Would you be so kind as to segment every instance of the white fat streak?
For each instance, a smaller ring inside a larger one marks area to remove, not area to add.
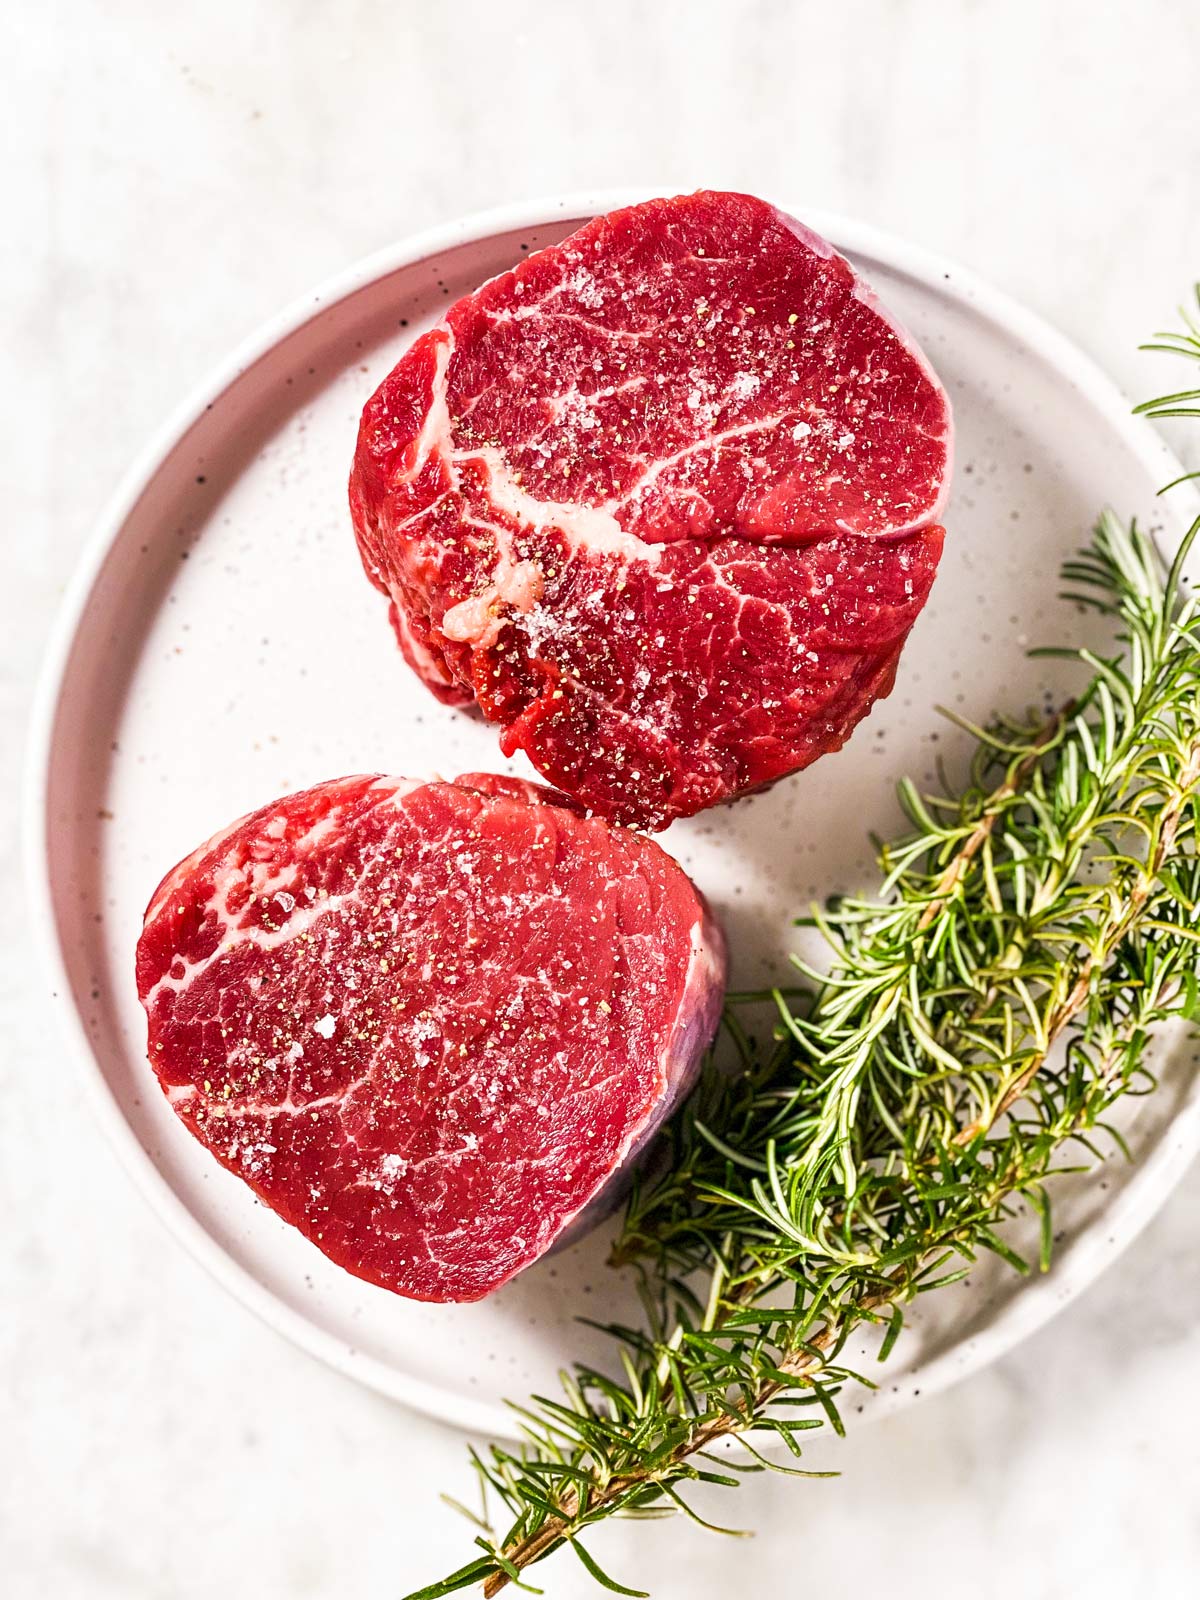
[[[448,463],[451,453],[453,431],[448,404],[448,369],[456,346],[452,330],[443,323],[433,331],[438,340],[430,392],[430,401],[418,435],[412,465],[398,474],[395,479],[397,485],[413,481],[420,473],[431,455],[436,454]]]
[[[786,419],[786,412],[735,425],[713,434],[707,434],[666,457],[655,461],[620,499],[622,504],[643,497],[661,475],[692,456],[709,452],[718,452],[723,445],[736,439],[759,433],[768,433],[779,427]]]
[[[226,1106],[217,1103],[215,1113],[234,1123],[248,1118],[261,1117],[265,1119],[309,1113],[331,1106],[340,1106],[359,1090],[372,1082],[376,1053],[372,1053],[368,1070],[335,1091],[303,1102],[296,1102],[292,1097],[290,1087],[286,1097],[279,1101],[266,1101],[248,1096]]]
[[[229,890],[244,881],[238,869],[230,868],[216,879],[216,891],[204,910],[214,909],[231,937],[221,940],[211,953],[197,961],[184,960],[184,971],[177,978],[168,970],[147,994],[143,1003],[149,1013],[154,1007],[162,993],[182,993],[222,956],[234,948],[246,945],[267,953],[304,935],[319,918],[345,905],[359,902],[354,892],[315,901],[310,905],[298,907],[277,929],[234,928],[226,907],[226,897]]]
[[[571,551],[614,556],[630,561],[639,560],[653,566],[661,560],[662,547],[648,544],[623,529],[614,514],[611,502],[601,506],[590,506],[569,502],[544,501],[528,493],[516,479],[499,452],[492,446],[470,453],[470,459],[481,461],[487,469],[486,495],[493,508],[538,531],[554,530],[560,534]],[[458,459],[469,459],[465,452]]]
[[[536,561],[520,558],[516,551],[512,532],[506,525],[470,514],[463,517],[468,525],[482,529],[493,536],[497,550],[492,582],[484,590],[452,606],[442,616],[441,631],[450,639],[485,648],[494,642],[503,623],[498,607],[506,604],[523,613],[529,613],[541,598],[544,586],[541,568]]]
[[[447,638],[479,647],[491,646],[500,631],[502,620],[498,607],[508,605],[522,613],[527,613],[536,605],[543,591],[542,573],[537,563],[530,560],[512,561],[510,552],[502,550],[493,568],[493,581],[485,590],[448,608],[442,617],[441,630]]]
[[[191,872],[208,853],[216,849],[248,821],[252,813],[247,813],[213,836],[183,859],[164,879],[148,908],[144,920],[147,925],[161,913],[186,881]]]
[[[340,807],[334,809],[318,820],[291,844],[292,858],[282,863],[279,870],[273,870],[269,862],[255,861],[249,863],[249,881],[252,892],[261,899],[269,900],[280,890],[288,890],[294,881],[294,858],[303,853],[308,853],[334,830],[340,814]],[[282,839],[287,827],[287,816],[280,812],[264,829],[265,837],[273,839]]]
[[[144,921],[147,926],[161,913],[184,884],[202,859],[215,851],[248,822],[255,813],[248,812],[212,836],[180,862],[165,878],[147,909]],[[327,831],[335,812],[315,825],[297,843],[297,847],[314,842]],[[278,817],[266,830],[268,837],[279,837],[285,822]],[[254,883],[255,893],[263,893],[270,878],[264,877],[261,883]],[[207,903],[206,910],[215,904],[215,895]],[[278,830],[272,835],[272,825]]]
[[[222,940],[210,954],[198,961],[184,960],[184,971],[176,978],[169,968],[144,998],[143,1005],[149,1014],[162,994],[183,992],[221,956],[239,945],[248,944],[261,951],[269,951],[304,935],[318,919],[346,905],[360,903],[356,890],[297,906],[277,929],[237,928],[227,902],[231,891],[245,882],[240,869],[228,866],[214,875],[213,889],[201,912],[202,921],[213,912],[231,937]],[[271,873],[265,863],[251,864],[251,886],[259,899],[271,899],[278,887],[292,884],[290,873]],[[405,797],[422,786],[421,781],[383,777],[375,780],[370,789],[397,808]],[[337,805],[296,840],[295,851],[310,850],[334,829],[343,809]],[[178,886],[182,867],[209,851],[236,830],[240,822],[202,847],[177,868],[168,881]],[[170,897],[160,893],[147,920]],[[276,817],[268,827],[268,833],[282,821]]]
[[[540,499],[525,491],[496,447],[456,450],[448,400],[449,370],[455,347],[454,333],[444,324],[436,330],[438,341],[428,404],[411,463],[396,478],[397,485],[415,480],[433,455],[439,457],[456,489],[461,486],[460,468],[463,463],[478,463],[485,468],[484,494],[493,510],[534,531],[556,531],[572,553],[583,552],[658,565],[662,547],[650,545],[622,529],[611,504],[596,506]],[[517,559],[508,531],[493,527],[499,552],[488,589],[449,608],[441,623],[447,638],[475,644],[490,642],[499,626],[493,607],[502,602],[528,612],[541,596],[541,573],[535,562]]]

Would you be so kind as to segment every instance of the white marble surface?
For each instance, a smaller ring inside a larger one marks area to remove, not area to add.
[[[148,0],[45,0],[21,7],[5,61],[4,393],[8,510],[0,553],[0,791],[14,814],[26,701],[51,614],[91,517],[130,456],[183,391],[242,334],[316,279],[397,235],[468,209],[552,190],[622,184],[749,186],[799,205],[848,211],[957,256],[1051,317],[1137,393],[1170,377],[1134,348],[1200,273],[1200,12],[1190,0],[1064,0],[685,3],[344,4],[210,0],[187,19]],[[0,869],[9,918],[0,983],[0,1592],[17,1600],[39,1597],[394,1597],[467,1557],[470,1538],[435,1490],[467,1490],[461,1438],[356,1389],[294,1352],[218,1292],[144,1211],[81,1107],[32,968],[20,914],[17,839],[6,815]],[[970,1587],[979,1597],[1188,1593],[1200,1558],[1200,1169],[1194,1171],[1132,1253],[1040,1337],[965,1387],[819,1453],[845,1476],[825,1483],[754,1482],[736,1514],[762,1532],[753,1544],[715,1539],[687,1526],[612,1529],[596,1546],[612,1568],[660,1595],[724,1596],[732,1589],[841,1593],[868,1577],[896,1600]],[[589,1592],[569,1556],[543,1571],[552,1596]]]

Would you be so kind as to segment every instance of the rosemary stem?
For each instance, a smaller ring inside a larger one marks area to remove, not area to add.
[[[917,933],[926,932],[944,909],[975,858],[990,836],[1007,803],[1018,794],[1045,756],[1058,741],[1068,720],[1075,713],[1076,703],[1072,699],[1053,714],[1033,738],[1029,750],[988,798],[974,827],[942,872],[932,898],[922,911],[917,923]]]

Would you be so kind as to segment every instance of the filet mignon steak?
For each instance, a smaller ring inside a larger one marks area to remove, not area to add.
[[[471,775],[451,785],[361,775],[326,783],[257,811],[203,845],[169,874],[150,903],[137,953],[137,983],[149,1024],[149,1057],[176,1114],[207,1149],[338,1264],[370,1282],[419,1300],[468,1301],[482,1297],[600,1214],[657,1126],[689,1088],[716,1025],[726,966],[722,938],[686,874],[650,839],[579,814],[565,798],[520,781]]]
[[[604,817],[653,828],[772,782],[840,746],[875,700],[891,690],[900,649],[932,585],[944,535],[937,523],[948,490],[952,427],[947,395],[920,351],[829,244],[769,204],[744,194],[705,193],[633,206],[598,218],[452,305],[443,322],[417,340],[364,408],[350,486],[352,515],[367,575],[386,594],[404,656],[441,700],[477,705],[501,726],[504,752],[524,750],[540,773]]]

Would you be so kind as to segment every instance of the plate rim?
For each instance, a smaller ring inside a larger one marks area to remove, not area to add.
[[[296,298],[256,327],[175,406],[136,455],[102,508],[77,557],[48,635],[29,715],[21,802],[24,875],[40,972],[87,1103],[126,1174],[158,1220],[222,1288],[295,1346],[343,1375],[442,1423],[494,1437],[513,1438],[513,1424],[499,1407],[411,1375],[340,1340],[270,1291],[221,1247],[164,1176],[126,1119],[100,1067],[74,998],[54,908],[47,782],[74,641],[109,553],[138,503],[175,448],[208,408],[274,347],[349,297],[405,267],[495,235],[545,226],[563,217],[584,218],[675,190],[639,187],[565,193],[476,211],[416,232],[364,256]],[[1165,483],[1183,470],[1173,451],[1147,420],[1131,415],[1131,403],[1102,367],[1043,317],[955,260],[835,211],[786,206],[850,257],[867,256],[983,317],[1045,360],[1121,432],[1150,475]],[[1074,1243],[1068,1280],[1051,1275],[1026,1285],[998,1317],[966,1344],[956,1344],[920,1368],[922,1396],[937,1394],[1015,1348],[1092,1284],[1144,1228],[1171,1194],[1200,1146],[1200,1080],[1181,1099],[1177,1114],[1124,1188],[1115,1216],[1107,1210]],[[885,1408],[871,1406],[864,1416],[882,1415]]]

